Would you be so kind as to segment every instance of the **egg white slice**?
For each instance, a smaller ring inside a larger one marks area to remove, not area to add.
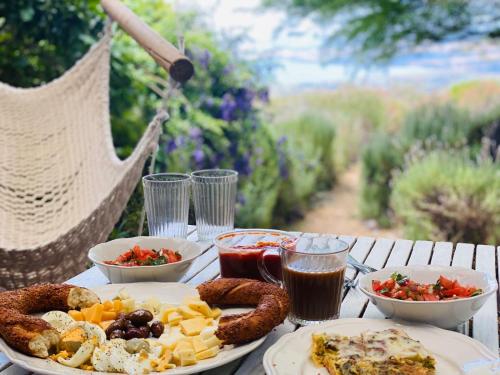
[[[55,329],[60,333],[62,333],[75,323],[74,319],[66,313],[61,311],[50,311],[45,313],[41,318],[47,322]]]
[[[75,368],[81,365],[91,358],[94,350],[95,346],[91,340],[88,340],[83,343],[75,354],[70,358],[66,359],[59,357],[58,362],[66,366]]]
[[[68,329],[69,330],[76,329],[74,328],[79,327],[83,329],[87,337],[87,339],[92,340],[90,339],[95,338],[99,344],[104,344],[106,341],[106,334],[104,330],[99,326],[88,322],[82,321],[77,321],[72,324]]]

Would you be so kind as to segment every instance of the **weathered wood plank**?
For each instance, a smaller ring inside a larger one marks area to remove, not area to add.
[[[429,263],[430,258],[433,246],[433,242],[429,241],[416,241],[414,244],[412,253],[408,262],[408,265],[425,265]]]
[[[220,264],[218,258],[217,258],[206,267],[203,270],[188,281],[186,283],[191,285],[196,286],[206,281],[211,280],[212,280],[218,277],[220,273]]]
[[[436,242],[434,246],[434,250],[432,254],[431,264],[434,265],[449,266],[452,260],[453,244],[449,242]]]
[[[12,364],[0,372],[1,375],[27,375],[31,374],[31,372],[27,370],[26,370],[19,366],[14,364]]]
[[[497,352],[499,347],[497,301],[497,293],[496,293],[490,297],[485,304],[476,314],[473,318],[473,337],[481,342],[494,352]],[[488,274],[496,280],[496,274],[495,263],[496,259],[495,246],[477,245],[476,249],[475,268],[476,270],[484,272]]]
[[[458,243],[453,254],[452,266],[458,266],[468,268],[473,268],[473,262],[475,246],[471,244],[462,243]],[[469,330],[471,322],[468,321],[457,327],[457,331],[465,335],[469,335]]]
[[[412,241],[406,240],[396,240],[393,247],[386,264],[385,267],[398,266],[402,266],[406,265],[410,255],[413,243]],[[386,318],[370,301],[363,315],[364,318],[379,319]]]
[[[368,298],[357,288],[351,288],[344,299],[341,306],[340,317],[343,318],[351,318],[360,316],[368,300]],[[391,251],[394,241],[387,239],[378,239],[374,244],[364,262],[364,264],[371,266],[378,269],[383,267]],[[356,248],[357,242],[350,253]]]
[[[453,255],[452,266],[458,266],[468,268],[472,268],[474,255],[474,245],[470,244],[462,243],[458,243],[456,246],[455,251]]]
[[[359,237],[355,242],[350,251],[350,254],[356,259],[361,262],[364,262],[370,251],[375,241],[373,238],[367,237]],[[350,278],[355,278],[357,274],[357,271],[350,267],[347,267],[346,272],[346,276]],[[342,239],[346,237],[341,237]]]
[[[193,263],[184,276],[179,282],[187,282],[193,278],[215,260],[219,259],[218,258],[218,251],[216,247],[212,246],[206,251],[196,259],[193,262]]]

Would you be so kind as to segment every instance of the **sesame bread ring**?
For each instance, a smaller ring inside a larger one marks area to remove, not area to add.
[[[28,315],[34,313],[38,313],[53,310],[59,310],[66,311],[91,306],[99,301],[97,295],[90,290],[66,284],[39,284],[12,291],[0,292],[0,335],[6,342],[10,346],[25,354],[43,358],[47,357],[51,348],[57,346],[60,338],[58,332],[48,323],[40,318]]]
[[[216,335],[225,344],[241,344],[258,339],[266,335],[275,327],[284,321],[289,311],[289,301],[287,293],[276,285],[250,279],[223,278],[203,283],[197,287],[201,299],[210,304],[237,306],[256,306],[255,310],[245,314],[231,315],[221,317]]]

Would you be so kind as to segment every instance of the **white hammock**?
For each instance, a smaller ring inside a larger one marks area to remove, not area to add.
[[[146,159],[155,150],[163,121],[167,118],[166,112],[161,112],[153,119],[132,155],[124,161],[119,160],[114,151],[110,126],[109,103],[109,70],[111,31],[108,27],[103,37],[87,54],[62,76],[43,86],[34,88],[16,88],[0,83],[0,287],[13,288],[39,281],[62,281],[84,269],[87,250],[95,244],[105,241],[124,208],[140,177]]]

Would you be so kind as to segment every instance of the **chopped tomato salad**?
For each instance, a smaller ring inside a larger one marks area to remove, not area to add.
[[[120,255],[115,260],[109,261],[105,261],[104,263],[112,265],[117,265],[130,267],[137,266],[152,266],[173,263],[180,261],[182,257],[179,253],[169,249],[163,248],[159,250],[141,248],[139,245],[135,245],[133,248]]]
[[[435,301],[456,299],[472,297],[482,294],[482,290],[473,286],[463,285],[456,280],[449,279],[441,275],[437,281],[433,284],[418,283],[399,273],[395,272],[386,281],[372,280],[372,289],[378,295],[402,300],[417,301]]]

